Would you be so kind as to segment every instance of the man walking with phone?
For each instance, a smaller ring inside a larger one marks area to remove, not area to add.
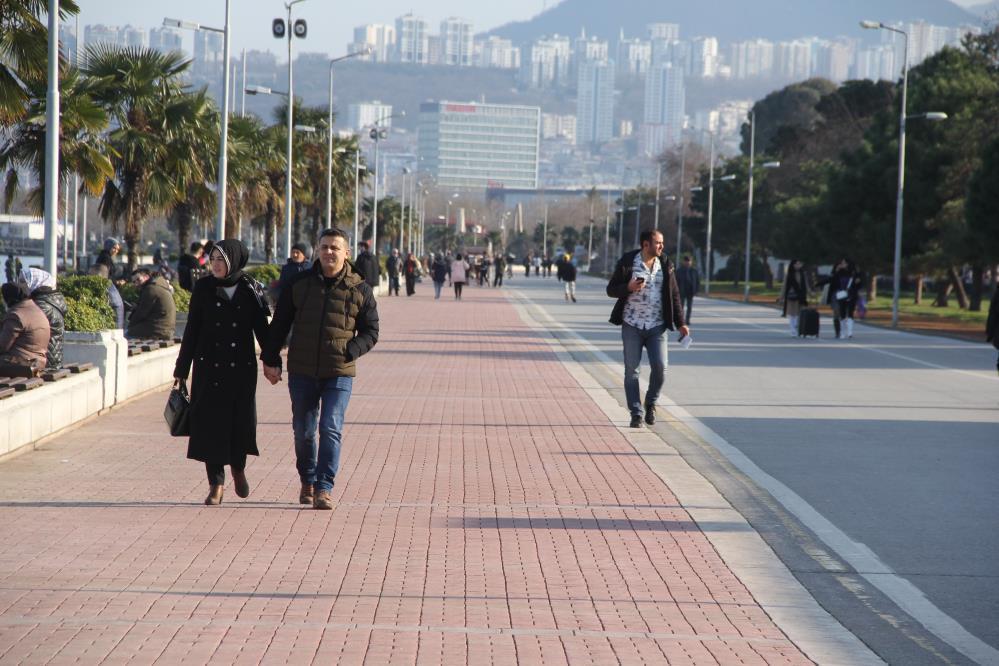
[[[679,330],[682,340],[691,333],[686,325],[674,267],[669,258],[663,255],[663,236],[659,231],[647,230],[640,235],[641,249],[628,252],[619,259],[606,289],[607,296],[617,299],[609,321],[622,327],[622,336],[625,373],[624,380],[626,399],[631,416],[630,428],[642,428],[643,408],[645,424],[655,424],[655,408],[665,377],[667,363],[666,330]],[[650,379],[643,406],[639,385],[640,367],[643,347],[648,356],[650,367]]]

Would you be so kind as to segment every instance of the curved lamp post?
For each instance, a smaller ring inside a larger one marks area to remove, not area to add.
[[[948,114],[940,112],[929,112],[907,116],[908,35],[906,31],[886,25],[882,22],[865,20],[860,22],[860,26],[865,29],[878,29],[893,32],[903,36],[903,45],[902,96],[900,108],[899,151],[898,168],[893,274],[892,328],[897,328],[899,321],[899,305],[901,274],[901,245],[903,225],[905,144],[906,140],[906,120],[919,118],[936,121],[946,119]]]
[[[370,46],[360,51],[343,56],[331,59],[329,62],[329,101],[327,126],[328,130],[327,163],[326,204],[326,225],[332,228],[331,207],[332,171],[333,139],[333,64],[350,58],[368,55],[371,51]]]

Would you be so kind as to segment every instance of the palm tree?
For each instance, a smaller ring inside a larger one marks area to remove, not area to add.
[[[168,148],[173,140],[184,135],[191,111],[191,101],[180,77],[189,64],[180,53],[162,53],[149,49],[128,48],[100,44],[87,48],[87,65],[83,71],[94,80],[94,96],[111,117],[114,128],[109,135],[109,142],[113,148],[112,160],[115,176],[106,182],[99,206],[102,217],[112,222],[112,228],[117,231],[119,223],[124,222],[124,237],[128,247],[128,264],[131,269],[137,264],[136,246],[140,238],[143,223],[150,212],[168,208],[178,199],[178,180],[161,168],[168,158]]]
[[[44,83],[47,73],[47,53],[48,31],[40,17],[47,14],[48,3],[44,0],[0,0],[0,125],[11,125],[24,116],[33,99],[28,89],[28,82],[40,80]],[[74,0],[59,0],[60,19],[79,13],[79,8]]]
[[[107,116],[91,97],[91,84],[73,67],[64,66],[59,81],[61,105],[59,152],[60,177],[76,174],[81,176],[84,189],[97,196],[107,179],[114,174],[108,154],[109,148],[101,135],[107,125]],[[7,130],[0,142],[0,173],[6,171],[3,198],[3,208],[8,211],[20,187],[19,171],[35,172],[38,185],[28,193],[27,203],[30,209],[40,214],[44,209],[44,183],[45,161],[47,86],[45,79],[32,77],[24,81],[24,90],[29,102],[19,122]]]
[[[262,213],[264,217],[267,261],[271,263],[274,259],[271,251],[275,219],[283,204],[282,190],[274,188],[284,168],[284,155],[279,148],[277,137],[278,131],[273,127],[264,127],[260,120],[253,116],[231,117],[229,131],[229,158],[228,175],[232,186],[228,189],[227,218],[227,236],[234,235],[233,230],[239,217]]]
[[[174,199],[166,203],[170,218],[176,226],[180,251],[184,252],[188,246],[192,224],[195,217],[212,219],[216,204],[216,192],[207,184],[216,180],[214,176],[217,171],[217,155],[219,114],[205,89],[184,96],[175,109],[178,116],[183,118],[183,122],[176,123],[172,139],[165,152],[163,161],[157,165],[164,179],[175,181]]]

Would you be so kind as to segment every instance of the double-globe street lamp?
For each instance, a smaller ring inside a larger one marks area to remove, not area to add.
[[[747,223],[746,228],[745,256],[744,301],[748,303],[750,299],[750,251],[752,231],[752,213],[754,190],[755,131],[755,113],[751,110],[749,114],[751,135],[750,148],[750,159],[748,173]],[[780,166],[780,161],[767,161],[760,166],[765,169],[774,169]]]
[[[387,128],[381,127],[382,123],[391,119],[405,116],[405,111],[400,111],[399,113],[386,115],[380,118],[373,123],[369,133],[370,138],[375,142],[374,179],[374,190],[372,212],[372,252],[377,258],[378,250],[377,242],[378,200],[378,180],[380,176],[379,167],[379,144],[381,140],[387,137]]]
[[[307,25],[303,18],[292,22],[292,7],[305,0],[291,0],[284,4],[288,14],[287,21],[281,18],[272,20],[272,33],[275,38],[287,38],[288,54],[288,92],[286,93],[288,105],[287,110],[287,145],[286,154],[287,164],[286,187],[285,224],[285,255],[290,256],[292,240],[292,215],[293,195],[292,191],[293,135],[293,105],[294,101],[293,72],[292,37],[305,38],[307,33]],[[253,94],[248,87],[247,92]]]
[[[219,160],[217,188],[217,201],[216,240],[222,240],[225,236],[225,227],[227,196],[227,143],[230,96],[230,72],[229,68],[230,52],[230,0],[225,1],[225,21],[222,29],[202,25],[194,22],[165,18],[162,26],[188,29],[196,31],[201,30],[223,34],[223,62],[222,105],[220,127],[220,137]]]
[[[947,114],[942,112],[929,112],[907,116],[908,37],[908,33],[904,30],[886,25],[882,22],[865,20],[860,22],[860,26],[865,29],[878,29],[893,32],[903,36],[903,44],[902,97],[900,107],[899,149],[898,166],[897,195],[895,223],[895,238],[893,264],[892,328],[897,328],[899,321],[899,306],[901,275],[901,244],[903,224],[904,162],[905,158],[906,120],[919,118],[935,121],[947,119]]]

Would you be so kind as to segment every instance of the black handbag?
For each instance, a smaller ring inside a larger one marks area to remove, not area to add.
[[[189,421],[190,399],[185,381],[176,380],[168,398],[164,413],[164,417],[172,436],[190,436]]]

